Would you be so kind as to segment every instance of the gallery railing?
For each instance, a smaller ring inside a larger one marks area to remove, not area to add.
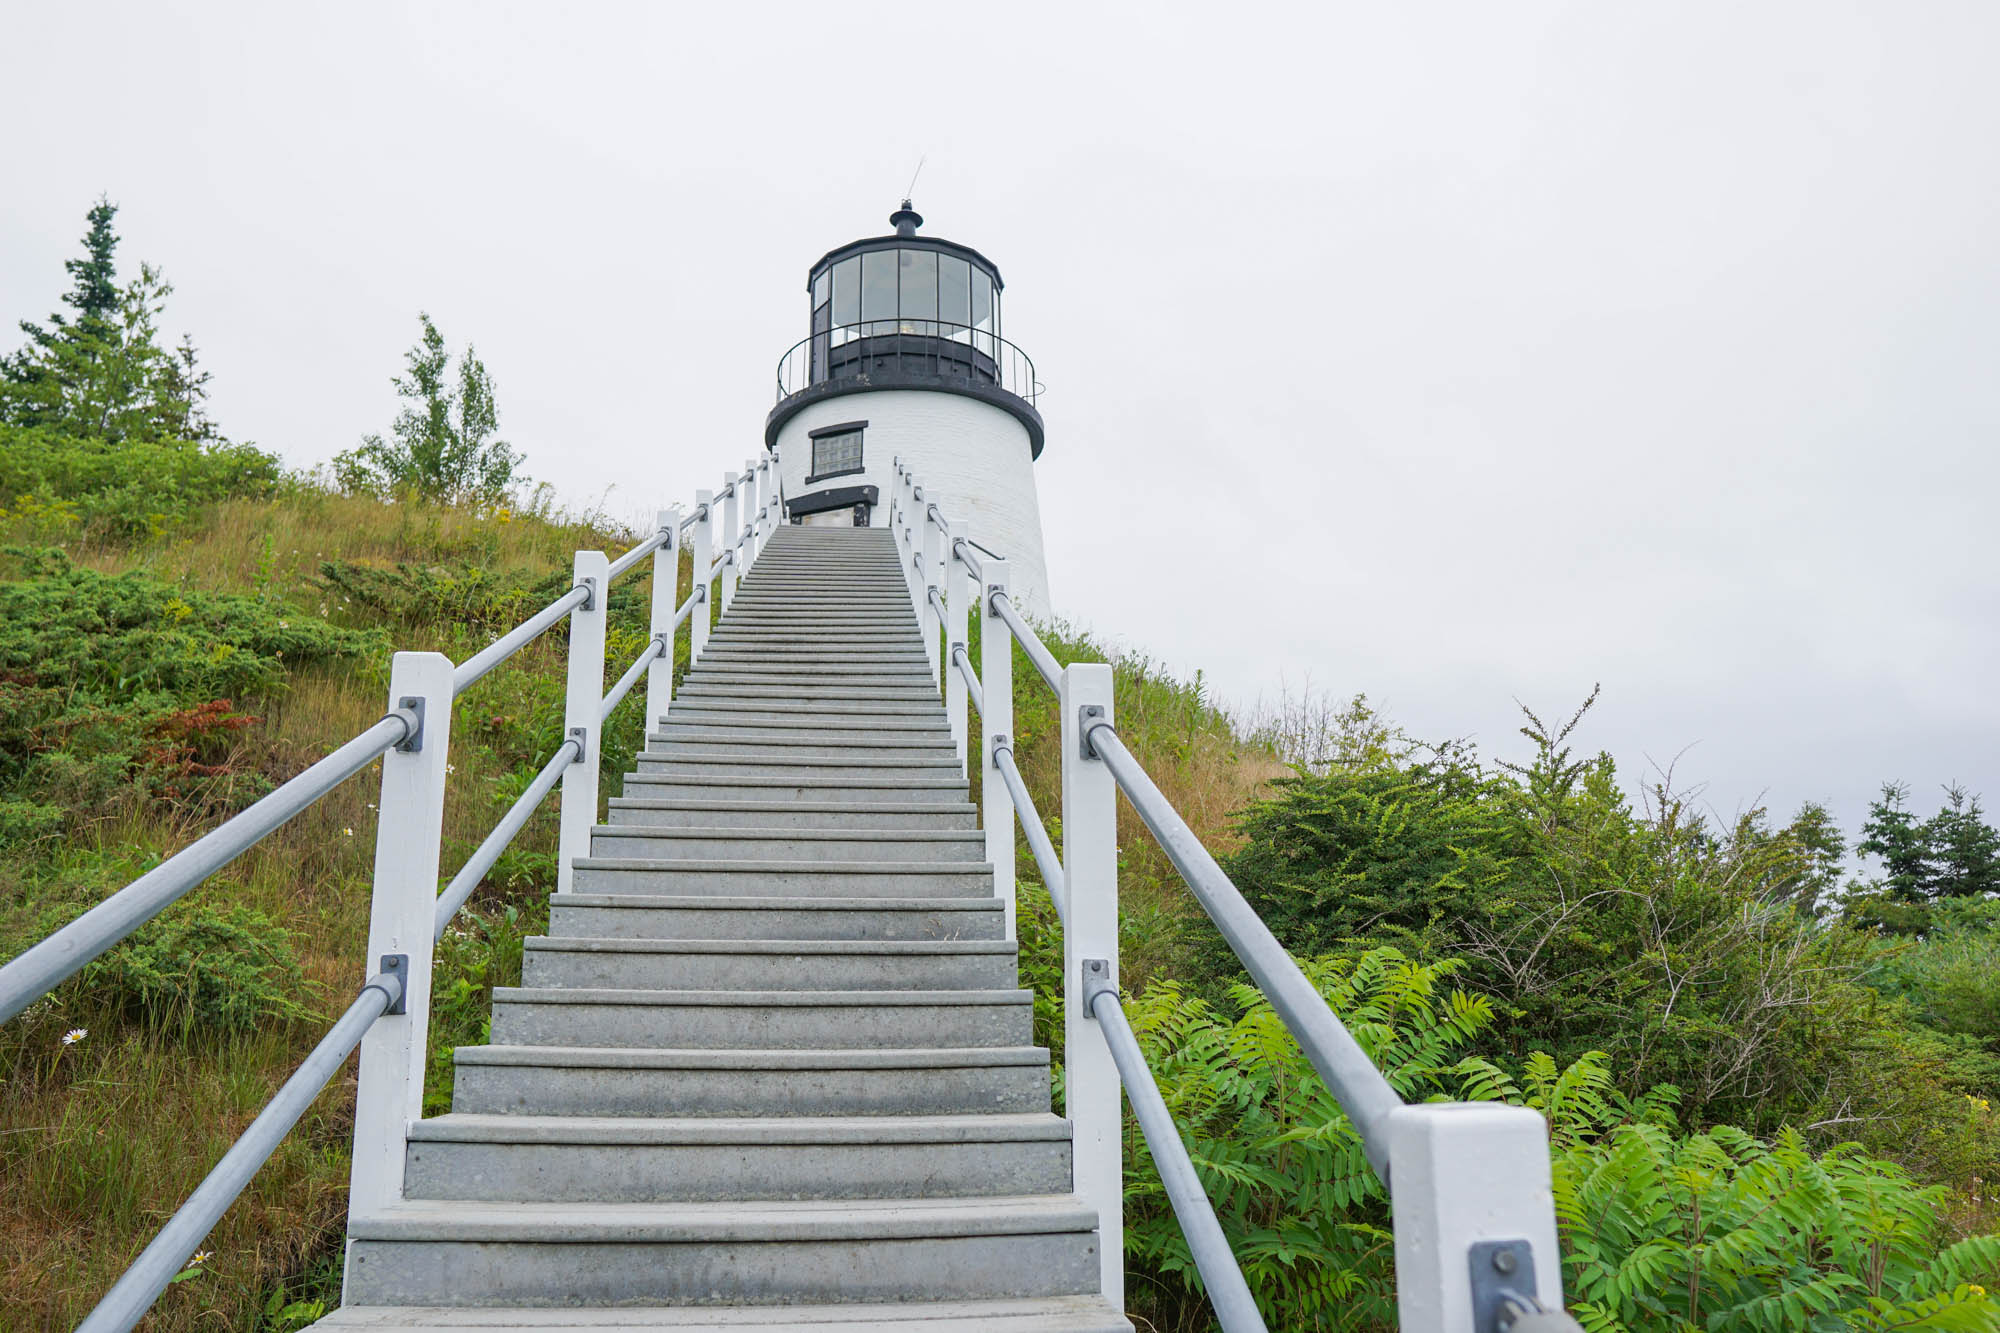
[[[81,1325],[80,1333],[124,1333],[135,1326],[352,1052],[361,1049],[350,1209],[378,1207],[401,1197],[409,1125],[421,1117],[433,947],[449,923],[550,791],[561,785],[558,888],[566,889],[595,822],[603,724],[644,676],[648,719],[664,716],[672,696],[676,634],[689,621],[691,661],[709,638],[711,584],[724,608],[785,511],[774,460],[766,456],[726,479],[720,492],[698,491],[691,515],[661,511],[655,533],[613,562],[597,550],[576,552],[573,588],[494,643],[458,666],[439,653],[405,652],[393,655],[386,713],[358,736],[0,968],[0,1023],[12,1018],[230,862],[376,760],[383,764],[365,982],[330,1030]],[[441,893],[437,890],[453,703],[468,687],[567,617],[568,626],[565,740]],[[650,640],[606,693],[603,686],[608,599],[612,582],[651,558]],[[680,547],[692,544],[692,587],[677,603]]]
[[[934,675],[942,673],[946,707],[961,764],[977,748],[986,846],[1010,939],[1016,934],[1015,825],[1020,825],[1062,925],[1066,1113],[1073,1125],[1075,1190],[1099,1214],[1102,1292],[1123,1305],[1121,1083],[1225,1333],[1262,1333],[1266,1326],[1122,1008],[1118,987],[1117,798],[1123,792],[1349,1118],[1392,1204],[1400,1328],[1407,1333],[1549,1333],[1580,1328],[1563,1310],[1547,1124],[1535,1110],[1496,1103],[1406,1103],[1135,759],[1117,731],[1110,664],[1059,663],[1011,599],[1009,563],[978,546],[964,521],[951,520],[898,460],[889,515]],[[1022,780],[1014,755],[1013,648],[1017,641],[1060,707],[1062,847],[1058,853]],[[971,661],[970,616],[978,607],[980,663]],[[979,737],[970,741],[969,706],[979,713]]]
[[[983,327],[937,320],[908,318],[843,324],[816,332],[790,348],[777,363],[777,397],[780,401],[815,385],[857,378],[899,376],[940,383],[961,382],[1000,389],[1034,405],[1041,389],[1032,360],[1014,344]]]

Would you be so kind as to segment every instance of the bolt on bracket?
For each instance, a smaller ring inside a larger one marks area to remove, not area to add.
[[[379,961],[379,971],[397,978],[400,983],[397,994],[390,1004],[384,1011],[384,1015],[401,1015],[407,1013],[407,1001],[410,976],[410,967],[408,954],[384,954]]]
[[[1102,705],[1087,704],[1079,706],[1079,757],[1089,760],[1101,759],[1092,743],[1090,737],[1094,724],[1104,722],[1106,710]]]
[[[407,696],[397,700],[397,710],[411,712],[414,716],[414,725],[405,738],[394,747],[400,753],[417,753],[422,752],[425,726],[425,699],[421,696]]]
[[[1532,1246],[1526,1238],[1474,1242],[1468,1252],[1475,1333],[1506,1333],[1520,1314],[1540,1310]]]

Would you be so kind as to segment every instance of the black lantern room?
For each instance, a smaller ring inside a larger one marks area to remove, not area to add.
[[[781,359],[778,375],[778,404],[767,424],[767,439],[775,440],[779,425],[803,404],[833,394],[892,388],[927,388],[967,394],[1001,405],[1024,421],[1039,455],[1044,432],[1034,403],[1039,391],[1031,361],[1002,335],[1002,277],[995,263],[973,248],[937,237],[917,235],[923,220],[906,198],[890,218],[895,234],[855,241],[825,254],[809,271],[810,335]]]

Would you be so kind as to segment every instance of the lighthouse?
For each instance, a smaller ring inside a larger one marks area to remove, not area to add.
[[[928,499],[969,526],[971,540],[1010,561],[1014,598],[1029,611],[1047,614],[1047,578],[1033,467],[1046,441],[1033,363],[1002,331],[1003,282],[997,264],[970,246],[918,232],[924,221],[907,200],[889,218],[894,233],[858,240],[825,253],[808,271],[809,333],[779,360],[776,404],[766,420],[766,443],[781,467],[788,522],[812,526],[868,526],[884,521],[898,462],[924,480]]]

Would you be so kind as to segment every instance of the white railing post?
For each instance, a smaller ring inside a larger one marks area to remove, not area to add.
[[[943,564],[946,614],[944,635],[945,653],[945,695],[948,718],[956,753],[962,771],[966,771],[968,754],[967,742],[969,694],[965,677],[954,659],[961,650],[965,653],[965,671],[975,666],[970,657],[968,624],[969,568],[959,553],[959,542],[968,535],[965,524],[941,524],[944,552]]]
[[[743,506],[743,540],[739,562],[740,573],[747,574],[756,557],[758,526],[763,515],[758,507],[758,474],[754,460],[745,460],[742,476]]]
[[[920,549],[917,536],[919,530],[915,521],[914,503],[915,485],[912,473],[906,467],[899,490],[900,551],[904,575],[909,588],[913,606],[917,609],[919,626],[923,624],[921,577],[918,569]]]
[[[1077,663],[1063,669],[1060,694],[1062,759],[1062,851],[1066,898],[1064,945],[1065,1114],[1072,1124],[1075,1194],[1098,1212],[1102,1295],[1121,1311],[1124,1306],[1122,1218],[1122,1107],[1120,1078],[1109,1049],[1088,1006],[1085,969],[1115,987],[1118,978],[1117,783],[1103,760],[1086,751],[1086,726],[1113,722],[1113,669],[1104,663]]]
[[[978,593],[982,642],[981,665],[983,708],[981,716],[982,742],[981,792],[985,838],[985,859],[992,865],[994,891],[1004,908],[1006,940],[1016,939],[1016,820],[1011,797],[997,763],[996,749],[1001,744],[1011,744],[1013,727],[1012,671],[1013,641],[1011,630],[992,610],[992,594],[1009,589],[1010,569],[1004,560],[988,560],[984,566],[984,585]]]
[[[940,636],[944,624],[930,601],[929,592],[934,589],[942,593],[944,583],[941,533],[938,525],[929,514],[930,502],[919,490],[917,519],[920,536],[919,543],[924,559],[920,592],[923,602],[923,617],[920,622],[925,632],[925,641],[933,685],[938,683],[940,660]]]
[[[1548,1133],[1543,1116],[1528,1108],[1483,1102],[1406,1105],[1387,1114],[1399,1327],[1414,1333],[1475,1327],[1473,1285],[1478,1276],[1535,1299],[1548,1310],[1562,1309],[1560,1258],[1554,1212]]]
[[[720,606],[725,615],[732,604],[740,568],[736,545],[739,534],[739,500],[742,489],[740,476],[726,476],[723,514],[718,553],[728,559],[720,572]]]
[[[402,1200],[408,1125],[422,1116],[434,926],[452,710],[454,665],[445,655],[428,652],[398,652],[392,657],[389,709],[416,708],[421,716],[420,732],[383,756],[367,958],[361,974],[403,970],[404,1003],[372,1024],[361,1041],[349,1210],[356,1215],[384,1208]]]
[[[709,571],[714,561],[714,515],[713,492],[699,489],[696,493],[697,515],[692,538],[692,574],[693,590],[699,591],[702,601],[690,612],[690,667],[698,661],[710,636],[712,612],[708,599],[712,595]]]
[[[681,514],[679,507],[675,506],[659,513],[660,530],[667,539],[654,553],[650,615],[650,633],[655,640],[664,639],[664,648],[648,667],[644,725],[647,736],[663,725],[672,700],[676,632],[673,627],[681,600],[678,589],[679,549]]]
[[[601,704],[604,691],[604,661],[610,562],[602,551],[578,551],[574,563],[574,583],[591,587],[591,598],[570,614],[564,738],[577,741],[582,752],[564,771],[561,784],[557,893],[571,892],[574,876],[574,859],[590,855],[591,833],[597,818],[601,740]]]

